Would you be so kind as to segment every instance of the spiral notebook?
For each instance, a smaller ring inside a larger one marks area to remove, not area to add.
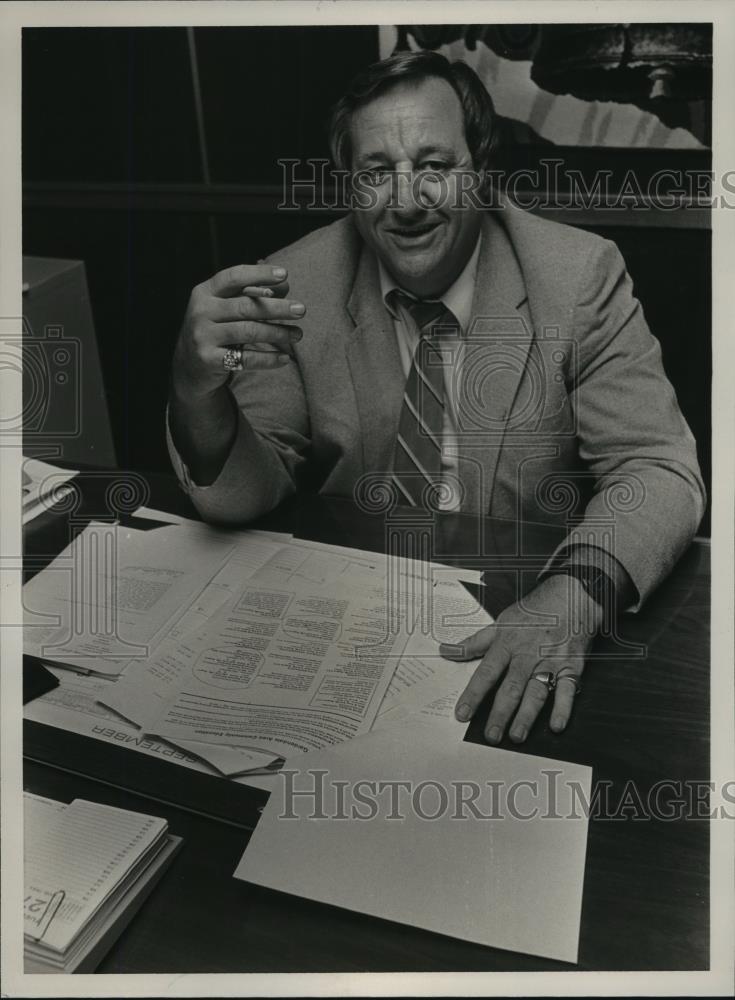
[[[24,882],[24,951],[26,972],[91,972],[146,898],[167,867],[182,840],[168,833],[168,823],[163,819],[78,799],[69,805],[26,793],[24,799],[25,843]]]

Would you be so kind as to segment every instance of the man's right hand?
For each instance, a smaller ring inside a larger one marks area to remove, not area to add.
[[[293,345],[303,336],[300,327],[291,324],[305,315],[305,305],[286,298],[289,288],[285,268],[263,264],[233,266],[218,273],[193,289],[174,355],[172,375],[174,394],[190,402],[214,394],[227,380],[230,373],[224,366],[223,359],[227,348],[242,348],[242,368],[246,370],[278,368],[286,364],[293,355]]]

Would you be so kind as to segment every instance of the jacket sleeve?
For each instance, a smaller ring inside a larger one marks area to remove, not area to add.
[[[197,485],[192,479],[173,442],[166,416],[166,436],[171,461],[181,485],[204,520],[214,523],[237,524],[248,522],[269,511],[295,490],[299,470],[305,458],[309,442],[309,423],[305,395],[297,361],[293,360],[281,369],[242,372],[235,375],[229,387],[237,407],[237,430],[230,452],[216,480],[208,486]]]
[[[617,246],[605,240],[598,251],[590,255],[579,285],[573,320],[577,357],[569,389],[580,455],[591,477],[592,495],[580,524],[576,525],[555,554],[572,545],[596,546],[610,552],[627,571],[638,593],[633,607],[635,611],[667,575],[691,541],[705,511],[705,491],[697,461],[695,441],[678,406],[675,393],[663,370],[659,341],[651,335]]]

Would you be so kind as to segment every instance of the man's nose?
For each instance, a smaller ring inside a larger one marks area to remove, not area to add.
[[[395,173],[395,188],[393,195],[391,207],[397,216],[401,218],[411,218],[425,212],[428,207],[424,193],[420,175],[410,170],[400,170]]]

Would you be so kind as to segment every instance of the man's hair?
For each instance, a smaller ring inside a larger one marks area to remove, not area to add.
[[[444,79],[457,94],[462,108],[465,139],[476,171],[481,172],[488,169],[496,131],[496,118],[493,103],[489,93],[473,69],[463,62],[451,62],[442,55],[433,51],[423,50],[415,52],[401,52],[369,66],[355,77],[344,96],[336,103],[329,118],[328,131],[331,154],[337,169],[351,169],[351,156],[350,121],[354,112],[394,86],[404,83],[417,83],[429,78]]]

